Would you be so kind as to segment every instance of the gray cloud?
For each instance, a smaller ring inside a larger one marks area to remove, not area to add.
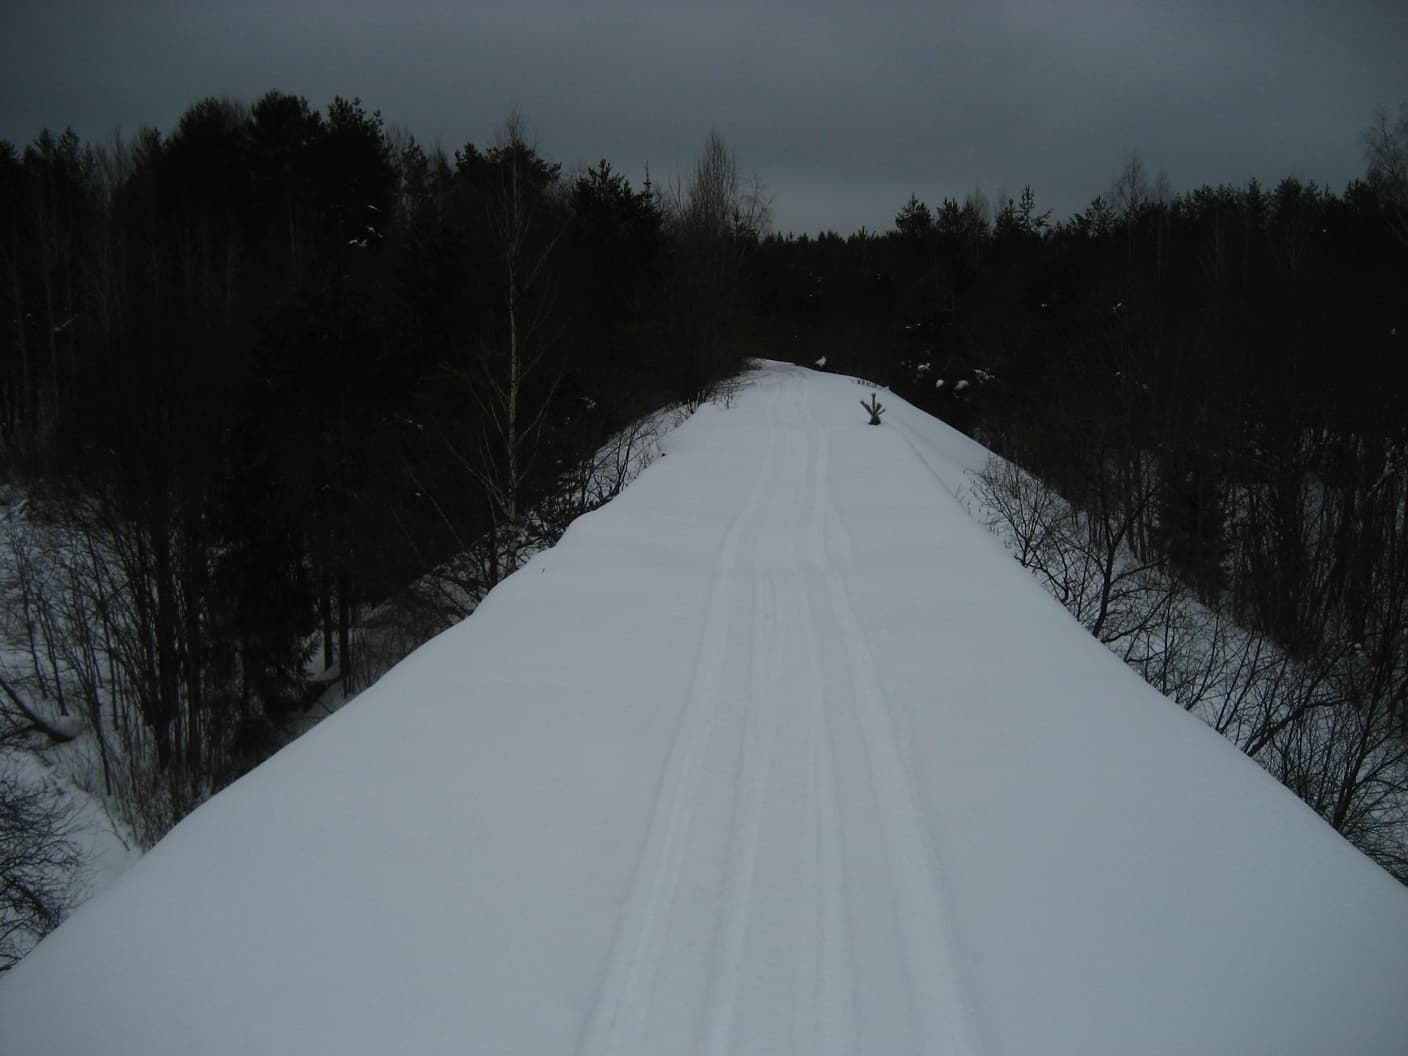
[[[523,109],[545,153],[569,167],[604,157],[639,179],[647,162],[661,179],[685,166],[709,127],[718,127],[773,192],[777,227],[786,230],[885,228],[910,191],[933,202],[981,185],[990,193],[1031,183],[1043,204],[1067,215],[1108,186],[1124,157],[1137,148],[1151,169],[1166,168],[1175,187],[1294,174],[1338,187],[1362,171],[1358,134],[1377,109],[1408,100],[1408,4],[1147,2],[1069,3],[699,4],[261,2],[236,4],[134,0],[118,3],[9,1],[0,15],[0,135],[22,144],[41,127],[71,124],[87,140],[146,123],[169,129],[186,105],[210,93],[250,99],[275,86],[324,106],[334,94],[356,95],[424,140],[447,146],[486,141],[511,104]]]

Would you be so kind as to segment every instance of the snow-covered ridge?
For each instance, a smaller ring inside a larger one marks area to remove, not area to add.
[[[884,425],[867,427],[851,380],[767,364],[727,407],[706,406],[668,438],[666,457],[490,594],[473,617],[428,643],[345,709],[199,809],[0,982],[0,1052],[31,1053],[1016,1053],[1399,1053],[1408,1034],[1408,893],[1224,740],[1148,688],[1069,618],[953,497],[987,452],[888,394]]]

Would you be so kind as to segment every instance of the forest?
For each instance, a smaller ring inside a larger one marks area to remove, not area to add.
[[[333,680],[346,696],[380,673],[383,658],[362,655],[366,620],[390,613],[405,651],[458,618],[529,553],[621,486],[640,422],[664,408],[683,414],[722,393],[752,356],[823,366],[883,385],[988,445],[1082,514],[1087,539],[1117,562],[1154,570],[1292,665],[1295,697],[1251,753],[1301,751],[1328,715],[1339,732],[1304,766],[1281,765],[1277,776],[1402,880],[1408,877],[1408,436],[1404,293],[1408,282],[1408,117],[1368,129],[1364,178],[1339,191],[1295,179],[1173,192],[1134,155],[1081,213],[1055,220],[1028,185],[1020,195],[899,202],[892,230],[772,234],[766,193],[715,131],[676,180],[637,187],[608,162],[564,172],[515,113],[484,144],[428,149],[353,98],[319,109],[277,91],[248,104],[213,98],[194,103],[174,127],[97,145],[47,130],[23,148],[0,141],[0,482],[5,496],[5,651],[0,673],[0,739],[9,744],[61,743],[85,732],[98,746],[98,786],[143,845],[279,747]],[[1108,589],[1091,630],[1105,630]]]

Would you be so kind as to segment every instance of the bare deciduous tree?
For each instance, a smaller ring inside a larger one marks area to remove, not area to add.
[[[1397,120],[1392,119],[1386,110],[1380,110],[1373,124],[1363,134],[1363,143],[1367,164],[1368,181],[1378,192],[1393,212],[1395,232],[1401,240],[1408,241],[1408,104],[1402,104],[1399,109]]]
[[[1403,726],[1407,678],[1401,641],[1408,622],[1408,597],[1376,598],[1373,609],[1390,616],[1383,628],[1351,638],[1330,634],[1317,649],[1293,656],[1262,633],[1244,627],[1200,602],[1155,560],[1138,560],[1131,545],[1130,506],[1100,500],[1095,510],[1079,510],[1043,482],[1007,461],[993,458],[974,482],[972,496],[978,513],[1074,617],[1161,692],[1201,718],[1261,764],[1354,844],[1408,882],[1408,741]],[[1384,576],[1380,592],[1408,591],[1408,576]],[[1108,501],[1110,492],[1096,488],[1093,494]],[[1392,550],[1403,561],[1408,551]]]
[[[26,784],[11,772],[0,773],[0,973],[13,966],[37,940],[57,926],[70,906],[82,865],[82,854],[73,837],[75,821],[72,807],[63,796],[46,787]]]
[[[472,349],[442,369],[451,385],[470,399],[478,412],[470,435],[445,435],[448,450],[486,496],[490,523],[483,563],[486,589],[515,569],[522,540],[525,504],[546,421],[562,376],[549,363],[561,337],[556,330],[556,252],[568,225],[558,182],[559,166],[546,162],[535,149],[522,115],[515,109],[507,117],[494,146],[482,156],[468,149],[458,156],[460,174],[478,200],[480,229],[487,244],[488,287],[494,291]]]
[[[744,262],[770,225],[770,202],[759,179],[745,180],[740,174],[736,155],[717,130],[710,130],[700,154],[684,180],[675,182],[662,194],[667,225],[676,240],[679,266],[673,291],[672,316],[678,329],[669,337],[678,366],[680,397],[692,407],[710,398],[715,387],[743,357],[740,322]]]

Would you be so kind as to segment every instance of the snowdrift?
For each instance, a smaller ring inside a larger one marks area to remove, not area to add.
[[[960,506],[953,494],[984,451],[890,395],[883,426],[868,427],[852,380],[766,364],[728,407],[705,407],[670,437],[665,458],[492,593],[473,617],[424,646],[348,707],[200,809],[0,981],[0,1052],[17,1054],[480,1053],[508,1054],[863,1053],[1104,1054],[1401,1053],[1408,1044],[1408,893],[1225,741],[1152,691],[1080,629]]]

